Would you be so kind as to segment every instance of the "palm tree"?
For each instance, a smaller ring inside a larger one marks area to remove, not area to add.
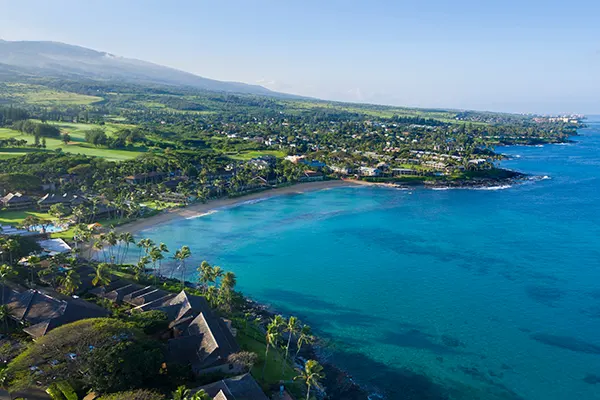
[[[212,268],[208,262],[206,261],[202,261],[201,265],[196,269],[199,273],[199,283],[200,283],[202,287],[204,292],[206,292],[208,288],[208,283],[211,282],[212,276]]]
[[[115,246],[117,245],[118,241],[118,237],[114,230],[112,230],[107,233],[105,237],[106,243],[110,246],[109,249],[109,255],[111,263],[112,264],[114,264],[116,260],[115,259],[114,251],[117,250]]]
[[[73,270],[69,270],[64,277],[59,277],[59,282],[62,286],[62,292],[67,295],[71,295],[77,291],[81,284],[81,280],[79,274]],[[93,285],[96,286],[96,284]]]
[[[224,271],[221,267],[217,266],[214,266],[212,269],[212,282],[216,285],[214,286],[218,286],[218,279],[222,277],[224,275]]]
[[[283,331],[288,333],[288,339],[285,352],[285,356],[282,362],[282,377],[283,379],[285,364],[288,359],[290,343],[291,343],[292,336],[297,335],[300,330],[300,324],[297,317],[291,316],[288,320],[286,325]]]
[[[283,317],[277,314],[267,326],[267,330],[265,335],[266,347],[265,354],[265,358],[262,371],[262,378],[263,380],[268,360],[268,355],[270,347],[276,347],[280,337],[280,328],[284,321]]]
[[[297,349],[295,358],[296,357],[297,357],[300,351],[303,344],[310,344],[314,342],[314,337],[311,333],[311,328],[307,325],[303,325],[301,330],[300,331],[299,336],[297,342]]]
[[[145,272],[146,266],[150,261],[149,257],[147,256],[143,256],[134,267],[134,269],[135,279],[138,280]]]
[[[122,264],[125,260],[129,251],[129,249],[130,245],[135,243],[135,241],[133,235],[129,232],[123,232],[119,237],[120,241],[125,244],[125,247],[121,256],[120,264]]]
[[[237,283],[237,278],[233,272],[226,272],[223,276],[220,286],[221,295],[222,295],[224,302],[230,310],[231,308],[231,303],[233,290]]]
[[[158,273],[156,265],[157,261],[164,259],[164,257],[160,248],[155,246],[151,249],[149,254],[153,264],[153,272],[154,278],[156,283]]]
[[[187,246],[182,246],[182,248],[177,250],[176,251],[174,257],[175,259],[179,261],[179,266],[177,267],[181,269],[181,283],[184,287],[185,272],[186,274],[185,260],[191,256],[191,251],[189,247]]]
[[[185,400],[209,400],[213,399],[205,392],[206,391],[202,389],[200,390],[189,397]]]
[[[186,400],[190,393],[190,390],[183,386],[184,385],[177,387],[176,391],[172,393],[173,399],[174,400]]]
[[[103,253],[105,263],[107,260],[106,254],[104,250],[104,244],[102,238],[96,241],[95,241],[92,247],[96,252],[102,251]]]
[[[39,257],[32,255],[28,257],[27,262],[28,262],[31,274],[31,278],[30,281],[32,285],[34,281],[34,268],[36,268],[41,261]]]
[[[95,269],[95,274],[89,275],[94,277],[92,281],[93,286],[102,285],[106,286],[106,285],[110,284],[111,280],[109,275],[107,271],[110,264],[104,263],[99,263]]]
[[[313,360],[307,360],[304,366],[304,369],[299,371],[301,373],[293,379],[303,380],[307,386],[307,393],[306,400],[310,400],[310,392],[312,387],[321,388],[320,382],[319,381],[325,377],[323,372],[323,368],[317,361]]]

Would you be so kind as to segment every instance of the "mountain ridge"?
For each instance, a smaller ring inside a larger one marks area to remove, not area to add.
[[[8,41],[0,39],[0,64],[10,67],[13,71],[53,78],[84,78],[103,81],[121,81],[137,84],[155,84],[191,87],[204,90],[261,95],[286,98],[301,98],[298,96],[272,91],[262,86],[236,82],[214,80],[173,68],[141,60],[121,56],[76,45],[52,41]]]

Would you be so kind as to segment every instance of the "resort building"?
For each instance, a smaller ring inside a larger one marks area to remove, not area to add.
[[[145,173],[137,174],[125,177],[125,181],[130,184],[135,185],[149,183],[154,183],[162,181],[165,177],[165,173],[155,172]]]
[[[234,337],[235,331],[229,323],[216,315],[204,297],[191,295],[183,291],[176,295],[150,286],[144,286],[123,281],[116,281],[105,287],[99,287],[90,291],[91,294],[116,302],[128,304],[134,306],[132,312],[141,312],[155,310],[160,310],[167,314],[169,322],[169,329],[162,337],[168,337],[167,363],[188,364],[192,366],[192,370],[197,374],[213,372],[222,372],[230,374],[241,372],[241,366],[229,362],[229,356],[240,351]]]
[[[5,298],[0,299],[2,304],[7,306],[10,318],[26,326],[23,330],[34,339],[41,337],[51,330],[65,324],[77,321],[82,319],[104,317],[108,316],[108,312],[103,308],[80,299],[75,299],[69,298],[63,301],[36,290],[31,289],[24,292],[20,292],[4,287],[3,290]]]
[[[192,390],[193,393],[203,390],[214,400],[268,400],[268,397],[264,393],[258,384],[249,373],[221,380]]]
[[[301,176],[299,180],[302,182],[306,182],[321,181],[325,178],[324,177],[323,173],[309,170],[305,170],[303,174],[303,176]]]
[[[417,170],[405,168],[393,168],[392,167],[391,172],[393,176],[410,175],[418,175],[419,173]]]
[[[380,176],[382,172],[378,168],[368,167],[361,166],[359,169],[359,175],[364,176],[369,176],[373,177]]]
[[[48,193],[40,199],[37,203],[40,210],[46,211],[50,209],[53,205],[60,204],[70,208],[74,207],[78,205],[83,204],[87,202],[87,200],[81,196],[69,194],[68,193],[60,194]]]
[[[1,202],[3,206],[10,210],[17,210],[28,209],[33,207],[35,203],[33,199],[26,195],[17,192],[15,193],[11,193],[1,198]]]

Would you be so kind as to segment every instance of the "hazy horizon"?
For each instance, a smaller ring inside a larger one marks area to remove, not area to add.
[[[224,1],[217,4],[186,0],[173,4],[155,0],[132,0],[122,4],[114,0],[93,4],[81,4],[74,0],[60,0],[50,3],[40,0],[25,0],[18,3],[0,0],[0,38],[6,40],[45,40],[62,42],[167,66],[212,79],[258,84],[276,91],[329,100],[430,108],[464,109],[546,114],[569,113],[600,114],[600,29],[592,17],[600,12],[600,4],[576,0],[568,8],[556,1],[532,0],[525,5],[513,0],[494,5],[462,0],[450,4],[437,0],[428,3],[375,1],[369,3],[332,1],[325,3],[311,0],[296,4],[285,4],[269,1],[254,2]]]

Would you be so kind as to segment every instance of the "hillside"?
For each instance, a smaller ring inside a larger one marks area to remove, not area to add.
[[[292,97],[292,96],[271,91],[261,86],[234,82],[225,82],[205,78],[189,73],[144,61],[122,57],[77,46],[57,42],[37,41],[8,41],[0,40],[0,77],[7,78],[19,75],[22,76],[33,75],[51,78],[88,79],[103,81],[116,81],[135,84],[156,84],[180,86],[187,86],[199,89],[283,97]]]

